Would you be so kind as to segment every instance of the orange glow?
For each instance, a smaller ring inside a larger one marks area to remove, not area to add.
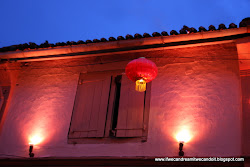
[[[41,143],[42,139],[42,137],[38,135],[36,135],[32,136],[29,140],[30,141],[29,144],[32,145],[30,144],[35,145],[36,145],[40,143]]]
[[[190,133],[188,132],[190,131],[184,130],[183,130],[179,132],[176,136],[177,141],[180,142],[185,142],[185,143],[189,141],[190,141],[191,137]]]

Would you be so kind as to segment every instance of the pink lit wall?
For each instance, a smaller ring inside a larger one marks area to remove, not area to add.
[[[247,38],[238,39],[236,42],[237,49],[239,58],[240,59],[239,63],[241,79],[242,99],[242,127],[243,125],[242,132],[242,153],[245,157],[250,155],[250,85],[250,61],[249,57],[250,53],[250,37],[245,37]],[[248,161],[249,165],[250,167],[250,163]]]
[[[185,156],[207,157],[214,156],[224,157],[241,155],[241,101],[239,70],[237,58],[237,51],[234,43],[227,44],[212,45],[182,48],[138,53],[132,53],[120,55],[120,59],[135,57],[157,57],[152,59],[158,67],[159,72],[157,77],[152,84],[150,116],[149,117],[149,130],[147,142],[143,143],[103,144],[67,144],[67,136],[70,123],[79,74],[81,72],[107,70],[124,68],[129,61],[124,61],[99,65],[93,65],[79,66],[82,60],[77,60],[37,62],[33,62],[21,68],[13,91],[13,95],[10,100],[9,108],[0,136],[0,157],[6,157],[6,155],[14,155],[28,157],[28,145],[32,137],[36,136],[40,139],[40,143],[34,146],[35,157],[71,157],[94,156],[146,156],[165,157],[178,156],[178,143],[175,138],[178,132],[185,130],[189,132],[191,139],[184,146]]]

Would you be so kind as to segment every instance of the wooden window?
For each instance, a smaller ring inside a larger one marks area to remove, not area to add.
[[[107,111],[109,94],[111,78],[110,76],[102,75],[98,74],[94,75],[82,74],[80,77],[79,83],[77,89],[71,124],[69,134],[69,138],[73,138],[96,137],[104,137],[104,131]]]
[[[150,101],[151,83],[147,84],[147,92],[139,92],[135,91],[135,84],[131,81],[120,71],[107,71],[103,72],[82,74],[80,76],[72,115],[70,128],[68,138],[70,143],[89,143],[88,140],[97,141],[93,143],[98,143],[97,138],[103,142],[111,140],[118,140],[132,138],[140,139],[136,141],[146,141],[147,137],[147,132],[148,126]],[[83,139],[81,140],[74,140],[76,139]]]
[[[132,82],[124,75],[121,80],[120,99],[119,104],[118,117],[116,129],[116,137],[142,137],[143,125],[144,103],[145,92],[139,92],[135,91],[135,83]]]

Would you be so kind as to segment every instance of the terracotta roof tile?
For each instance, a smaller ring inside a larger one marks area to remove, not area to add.
[[[163,36],[169,36],[169,35],[166,31],[162,31],[161,34]]]
[[[220,30],[227,29],[225,25],[226,24],[220,24],[218,28],[218,30]]]
[[[86,43],[92,43],[92,41],[90,40],[86,40]]]
[[[139,39],[142,38],[142,35],[138,33],[137,32],[134,36],[135,39]]]
[[[124,40],[126,39],[122,36],[118,36],[117,39],[118,40]]]
[[[108,40],[105,38],[101,38],[101,42],[106,42]]]
[[[133,39],[133,36],[129,34],[127,34],[126,37],[126,39]]]
[[[250,25],[250,17],[248,17],[244,19],[240,22],[239,27],[247,27],[245,26]]]
[[[202,26],[199,27],[199,32],[204,32],[208,30]]]
[[[216,30],[215,26],[211,25],[209,27],[209,31],[213,31]]]
[[[233,28],[237,28],[237,25],[233,23],[232,22],[229,26],[229,29]]]
[[[198,31],[194,28],[192,27],[191,26],[189,34],[190,33],[196,33]]]
[[[94,38],[93,43],[95,43],[102,42],[98,39],[95,39]]]
[[[146,33],[144,33],[143,36],[145,38],[152,37],[150,34]]]
[[[172,30],[171,32],[170,30],[170,35],[178,35],[178,32],[174,30]]]
[[[113,37],[109,37],[109,41],[115,41],[117,40]]]
[[[76,43],[79,44],[85,44],[85,42],[81,40],[80,40]]]
[[[161,36],[161,34],[157,32],[153,32],[155,33],[152,33],[153,38],[154,37]]]

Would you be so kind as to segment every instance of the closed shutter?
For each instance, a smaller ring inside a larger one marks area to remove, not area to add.
[[[116,130],[116,137],[141,137],[143,134],[143,120],[144,114],[143,116],[144,110],[144,99],[145,93],[143,92],[137,92],[135,89],[135,83],[131,81],[124,75],[122,77],[121,84],[120,99],[119,103],[118,120]]]
[[[69,138],[75,138],[98,137],[103,137],[104,133],[106,118],[108,104],[110,87],[111,77],[102,77],[95,75],[90,76],[85,74],[81,75],[79,80],[80,84],[78,86],[74,106],[69,134]]]

